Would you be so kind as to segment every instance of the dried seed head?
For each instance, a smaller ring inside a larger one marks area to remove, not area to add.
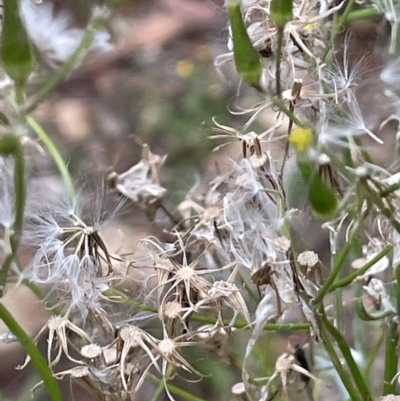
[[[175,350],[176,348],[173,340],[169,339],[170,338],[166,338],[162,340],[161,340],[158,346],[159,349],[161,354],[167,357],[172,354]]]
[[[99,357],[102,353],[102,348],[97,344],[88,344],[90,345],[86,345],[81,348],[81,355],[86,358],[91,359]]]
[[[284,236],[282,236],[275,239],[274,240],[274,245],[276,246],[278,250],[286,252],[290,249],[291,245],[291,241],[286,237]]]
[[[50,331],[55,331],[66,327],[70,324],[69,320],[61,316],[51,316],[48,321],[47,325]]]
[[[319,257],[318,256],[315,252],[311,251],[305,251],[298,255],[297,262],[302,266],[309,268],[316,266],[319,261]]]
[[[174,319],[180,316],[180,314],[182,310],[182,306],[179,302],[175,301],[171,301],[173,302],[168,302],[164,305],[163,310],[163,316],[167,318],[168,319]]]
[[[232,394],[236,395],[240,395],[245,393],[246,389],[245,390],[245,386],[243,382],[239,382],[239,383],[234,384],[231,389]]]
[[[86,366],[78,366],[71,370],[71,377],[77,378],[81,378],[89,375],[89,368]]]
[[[129,342],[132,346],[140,344],[142,336],[141,330],[138,327],[130,325],[131,326],[125,326],[121,328],[119,335],[121,339],[125,342]]]
[[[213,298],[225,297],[229,297],[235,292],[239,291],[235,284],[224,281],[218,281],[214,282],[213,287],[208,291],[208,295]]]
[[[191,280],[192,278],[195,274],[195,272],[193,268],[189,266],[183,266],[176,272],[176,276],[182,280]]]

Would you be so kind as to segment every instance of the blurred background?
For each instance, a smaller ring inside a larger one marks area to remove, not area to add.
[[[228,108],[238,97],[238,85],[232,65],[223,66],[227,73],[222,74],[213,67],[216,56],[226,52],[227,22],[222,0],[115,0],[115,5],[106,29],[112,34],[113,49],[106,53],[89,55],[74,73],[34,112],[34,116],[42,125],[61,151],[74,177],[84,179],[93,176],[103,177],[112,172],[122,173],[140,161],[142,143],[148,143],[152,152],[161,155],[169,154],[162,172],[162,185],[167,188],[166,207],[174,208],[183,199],[198,177],[211,177],[219,158],[211,151],[217,144],[209,139],[214,117],[218,123],[239,127],[244,118],[230,116]],[[208,350],[194,352],[188,357],[195,367],[208,376],[195,386],[180,379],[176,384],[209,401],[235,399],[230,390],[231,386],[240,380],[240,367],[234,364],[241,360],[246,341],[242,334],[230,336],[229,351],[223,342],[210,345]],[[39,380],[29,366],[20,372],[15,366],[24,362],[24,355],[19,346],[0,342],[0,401],[32,400],[30,390]],[[32,337],[43,327],[49,315],[32,293],[23,286],[8,291],[4,301]],[[260,359],[258,364],[271,375],[276,357],[287,350],[288,344],[304,343],[306,339],[297,334],[282,336],[270,335],[259,346]],[[138,240],[157,230],[141,209],[132,207],[124,217],[123,230],[130,243],[124,245],[127,252],[134,252]],[[53,0],[56,13],[69,12],[76,27],[85,27],[90,16],[92,7],[103,3],[98,0]],[[378,21],[365,29],[364,23],[355,29],[356,37],[355,47],[372,48],[386,35]],[[71,382],[66,378],[62,383],[66,400],[91,400],[90,396],[75,385],[71,394]],[[146,385],[137,396],[137,400],[150,400],[156,386]],[[33,395],[33,399],[43,401],[49,399],[40,386]],[[255,98],[253,92],[241,87],[240,97],[250,97],[249,105]],[[234,158],[241,152],[231,147],[225,154]],[[306,392],[298,390],[297,400],[306,397]],[[40,343],[44,352],[48,346],[44,340]],[[7,332],[4,326],[0,326],[0,335]],[[369,67],[375,63],[369,58]],[[251,129],[257,130],[257,122]],[[52,73],[50,65],[47,72]]]

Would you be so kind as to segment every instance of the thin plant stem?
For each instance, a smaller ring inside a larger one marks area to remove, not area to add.
[[[239,280],[242,284],[245,290],[246,290],[253,301],[258,304],[259,300],[259,298],[255,292],[254,292],[246,281],[244,277],[239,273],[238,276]]]
[[[321,337],[324,344],[326,350],[336,370],[346,389],[349,394],[351,401],[364,401],[360,397],[350,378],[347,371],[343,368],[342,364],[333,345],[330,340],[327,328],[323,325],[321,329]]]
[[[67,166],[63,158],[58,149],[54,143],[44,130],[32,117],[28,117],[27,121],[30,126],[38,136],[43,143],[46,147],[51,155],[61,175],[68,192],[71,201],[74,201],[76,197],[76,194],[73,182]]]
[[[396,383],[393,379],[397,372],[398,360],[398,349],[397,349],[399,340],[398,329],[398,315],[394,318],[392,317],[388,322],[386,333],[385,350],[384,380],[382,395],[395,394],[396,392]],[[400,311],[400,268],[398,265],[394,271],[396,281],[392,285],[392,297],[396,303],[397,315]]]
[[[0,317],[9,329],[18,339],[20,343],[30,357],[33,365],[36,369],[43,380],[43,382],[47,389],[52,401],[64,401],[57,381],[54,377],[44,358],[37,347],[29,336],[22,328],[7,309],[0,301]]]
[[[347,22],[347,19],[355,3],[355,0],[349,0],[343,13],[338,20],[336,28],[336,33],[341,33],[342,30],[344,26]]]
[[[25,278],[20,281],[18,282],[20,282],[31,290],[34,295],[43,302],[47,310],[51,310],[52,314],[55,315],[61,315],[61,309],[58,307],[52,302],[48,300],[46,300],[46,296],[40,288],[31,281]],[[14,280],[10,280],[11,282]]]
[[[103,18],[99,17],[99,15],[94,15],[91,19],[78,46],[68,59],[46,83],[36,94],[35,98],[31,104],[26,109],[26,113],[28,114],[35,110],[42,102],[59,84],[65,80],[80,62],[92,44],[98,30],[102,28],[103,24]]]
[[[384,337],[384,331],[382,330],[379,335],[379,337],[376,343],[369,353],[368,359],[367,360],[366,367],[363,373],[363,375],[366,381],[370,380],[369,379],[369,376],[374,362],[376,358],[383,343]]]
[[[382,199],[379,194],[367,189],[369,195],[372,202],[379,208],[382,215],[386,217],[393,227],[399,234],[400,232],[400,222],[396,220],[395,216],[393,214],[392,210],[385,205]],[[367,187],[368,189],[368,186],[366,183]]]
[[[7,134],[2,137],[0,141],[0,154],[11,156],[13,156],[15,161],[14,166],[14,193],[15,191],[14,222],[12,228],[13,232],[10,236],[10,243],[11,251],[6,257],[0,270],[0,299],[3,295],[5,288],[9,270],[12,264],[16,259],[23,227],[24,213],[26,199],[25,178],[25,164],[23,148],[18,137],[12,134]]]
[[[283,101],[283,100],[276,97],[270,96],[268,96],[268,100],[270,100],[274,106],[275,106],[284,114],[295,124],[299,127],[306,127],[306,125],[294,115],[295,114],[289,110],[286,106]]]
[[[181,397],[189,401],[207,401],[203,399],[198,397],[197,397],[190,393],[173,385],[169,384],[167,384],[168,390],[172,393]],[[155,376],[151,374],[147,374],[147,378],[151,381],[157,384],[159,384],[164,381],[163,380],[158,378]]]
[[[283,324],[275,323],[268,323],[264,325],[263,330],[268,331],[307,331],[310,329],[310,325],[307,323],[281,323]],[[215,324],[218,320],[215,318],[210,317],[197,314],[190,315],[190,319],[197,322],[201,322],[207,324]],[[248,328],[250,327],[248,323],[243,321],[238,321],[230,327],[240,328]],[[229,326],[230,320],[223,320],[224,326]]]
[[[354,347],[362,356],[363,360],[369,360],[369,351],[367,348],[367,343],[368,341],[365,335],[366,324],[363,320],[359,318],[357,311],[357,306],[355,303],[352,308],[353,310],[352,322],[354,334]],[[362,281],[358,281],[354,280],[353,292],[355,299],[361,299],[363,291],[362,285]],[[362,257],[362,245],[360,239],[355,243],[353,256],[357,257]],[[371,385],[370,381],[366,378],[365,373],[364,369],[363,376],[371,391]]]
[[[382,12],[374,8],[363,8],[361,9],[352,11],[348,14],[346,19],[346,23],[350,23],[355,21],[359,21],[363,19],[370,19],[375,17],[382,16]]]
[[[22,125],[25,123],[26,119],[26,115],[24,107],[25,105],[25,100],[24,87],[20,85],[15,85],[15,99],[17,111],[17,118],[18,124]]]
[[[394,245],[387,245],[383,250],[379,252],[376,256],[366,263],[365,265],[339,280],[333,283],[329,291],[330,292],[334,291],[339,288],[346,286],[354,281],[358,277],[362,275],[368,271],[371,267],[392,251]]]
[[[397,350],[398,341],[399,339],[397,331],[398,329],[398,324],[395,319],[391,319],[386,331],[385,352],[385,360],[384,375],[383,388],[382,395],[395,394],[396,390],[396,381],[392,381],[397,372],[398,359]]]
[[[335,258],[335,263],[333,266],[331,274],[328,277],[324,284],[319,290],[314,298],[313,303],[315,306],[321,303],[325,295],[328,293],[336,278],[342,268],[345,261],[350,251],[353,246],[353,240],[352,242],[353,237],[358,230],[358,224],[355,225],[357,226],[353,228],[353,232],[351,237],[346,244],[342,249],[337,258]]]
[[[152,306],[143,304],[127,297],[116,289],[110,289],[103,292],[103,295],[107,297],[111,300],[115,300],[117,302],[121,302],[125,304],[141,310],[151,312],[155,314],[158,313],[158,309]],[[264,331],[308,331],[311,326],[307,323],[267,323],[264,327]],[[192,321],[200,322],[206,324],[216,324],[219,320],[216,318],[205,316],[195,313],[189,316]],[[231,326],[239,329],[251,327],[247,322],[238,320]],[[228,318],[222,322],[225,326],[229,326],[231,322]]]
[[[400,189],[400,182],[390,185],[384,189],[380,191],[380,194],[378,194],[382,197],[387,197],[389,196],[399,189]]]
[[[356,363],[355,362],[348,344],[346,340],[341,333],[328,319],[322,307],[322,326],[335,340],[347,364],[356,386],[360,394],[363,401],[372,401],[371,395],[367,385]]]
[[[341,332],[344,328],[343,309],[343,300],[342,291],[340,287],[335,293],[335,301],[334,303],[336,314],[335,318],[337,319],[337,326]],[[329,240],[334,242],[334,248],[331,253],[331,260],[332,266],[335,266],[337,260],[339,256],[336,250],[337,233],[330,232],[331,239]],[[339,279],[340,270],[334,279],[333,286]]]
[[[281,74],[280,74],[282,55],[283,40],[284,32],[284,28],[282,27],[278,27],[277,30],[277,41],[276,62],[276,70],[275,74],[276,88],[276,94],[278,98],[282,98],[281,81]]]
[[[152,396],[151,401],[157,401],[161,395],[165,387],[164,380],[160,380],[157,388],[154,393],[153,398]],[[173,366],[171,365],[169,365],[166,372],[166,376],[165,381],[169,381],[168,380],[172,374],[173,370]]]

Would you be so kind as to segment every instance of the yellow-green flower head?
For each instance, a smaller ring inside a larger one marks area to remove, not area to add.
[[[291,133],[289,139],[290,143],[294,146],[297,151],[303,153],[307,151],[312,145],[314,142],[314,134],[311,128],[296,127]]]

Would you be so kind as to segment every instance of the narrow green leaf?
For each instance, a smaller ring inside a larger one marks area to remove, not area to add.
[[[300,160],[298,163],[299,168],[304,178],[308,184],[308,196],[310,204],[317,217],[324,219],[328,219],[332,217],[337,208],[338,203],[338,199],[335,193],[328,183],[325,183],[311,162],[307,160]]]
[[[247,32],[242,16],[240,5],[240,3],[231,5],[228,1],[227,7],[232,33],[234,59],[238,75],[248,84],[258,86],[262,72],[262,64],[259,53],[257,51],[253,46]]]
[[[57,381],[53,376],[52,372],[39,350],[27,333],[25,332],[5,306],[0,301],[0,318],[8,328],[18,339],[21,345],[30,357],[33,365],[43,380],[43,382],[47,389],[52,401],[63,401],[63,397]]]
[[[21,19],[18,0],[8,0],[3,2],[3,20],[0,51],[0,58],[5,71],[18,87],[23,86],[28,78],[33,68],[34,60],[27,32]]]

